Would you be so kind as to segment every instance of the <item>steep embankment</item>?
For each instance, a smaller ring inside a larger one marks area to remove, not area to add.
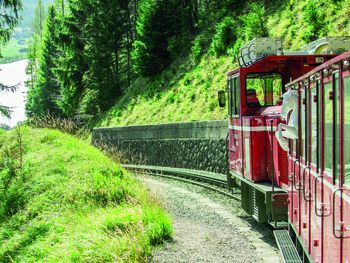
[[[146,261],[152,246],[160,242],[171,234],[171,224],[169,219],[136,180],[98,150],[72,137],[53,130],[36,130],[23,127],[0,135],[0,262],[35,262],[39,261],[52,262],[104,262],[108,261],[129,262]]]
[[[122,99],[108,112],[99,118],[93,125],[98,126],[119,126],[137,124],[165,123],[170,122],[221,119],[226,118],[226,110],[218,108],[217,101],[217,91],[226,87],[225,73],[229,70],[235,68],[237,64],[234,59],[234,55],[224,55],[217,57],[210,46],[211,36],[207,44],[208,48],[199,60],[194,59],[193,52],[185,58],[179,59],[167,70],[154,78],[139,78],[130,86]],[[270,37],[280,37],[284,39],[284,49],[298,50],[301,46],[315,38],[325,36],[333,36],[350,35],[350,0],[340,1],[333,0],[309,1],[305,0],[275,2],[272,7],[270,1],[266,1],[266,23]],[[249,35],[249,28],[243,28],[239,42],[248,40],[244,35]],[[242,16],[232,18],[238,21],[254,19],[254,15],[249,18]],[[253,12],[246,9],[241,12]]]

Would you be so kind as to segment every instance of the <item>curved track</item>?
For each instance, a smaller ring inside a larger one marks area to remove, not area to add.
[[[131,171],[146,174],[152,175],[175,180],[181,181],[192,184],[215,191],[232,198],[236,200],[240,200],[240,191],[231,189],[229,189],[226,179],[226,175],[210,172],[179,168],[161,167],[157,166],[135,165],[123,165],[124,168]]]

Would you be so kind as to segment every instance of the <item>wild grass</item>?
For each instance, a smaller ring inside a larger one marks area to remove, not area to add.
[[[146,262],[153,246],[170,237],[172,230],[171,221],[159,205],[132,176],[95,148],[69,135],[53,130],[22,127],[7,133],[0,133],[0,262]]]

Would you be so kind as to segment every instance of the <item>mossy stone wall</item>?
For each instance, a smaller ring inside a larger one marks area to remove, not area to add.
[[[110,128],[97,128],[93,130],[92,141],[94,145],[117,149],[115,150],[124,157],[122,157],[124,163],[151,165],[171,167],[186,168],[201,170],[205,170],[220,173],[226,173],[226,137],[228,129],[227,121],[210,121],[206,122],[201,122],[179,123],[158,125],[133,126]]]

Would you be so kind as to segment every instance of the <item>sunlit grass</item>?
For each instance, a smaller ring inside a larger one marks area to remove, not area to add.
[[[172,228],[170,219],[137,181],[120,167],[96,149],[68,135],[52,130],[36,130],[22,127],[20,132],[14,131],[0,135],[0,164],[1,168],[0,179],[0,262],[14,261],[23,262],[107,262],[111,261],[124,262],[141,262],[147,260],[153,245],[160,243],[171,235]],[[18,134],[22,134],[22,148],[23,156],[19,154]],[[23,167],[19,169],[18,162],[23,157]],[[7,157],[12,156],[12,161]]]

